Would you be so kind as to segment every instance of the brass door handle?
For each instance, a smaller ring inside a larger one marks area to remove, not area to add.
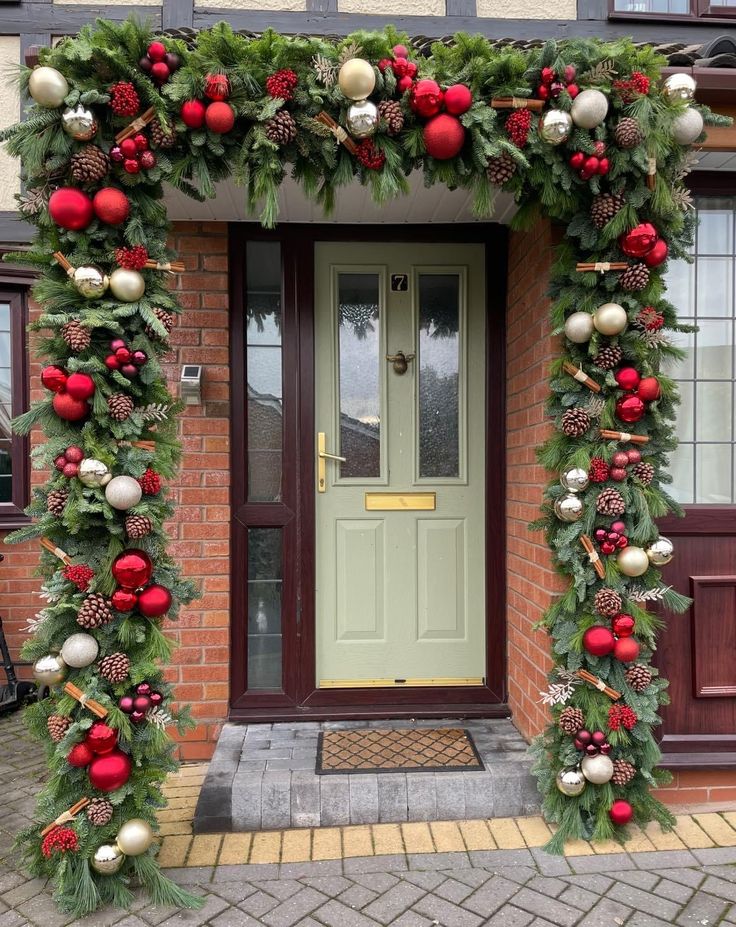
[[[341,456],[336,455],[323,451],[319,451],[319,457],[323,459],[329,459],[338,461],[342,462],[346,462],[346,458]]]
[[[386,355],[386,359],[393,364],[394,372],[399,375],[402,375],[406,373],[408,369],[408,363],[414,359],[415,355],[414,353],[406,354],[402,351],[398,351],[395,355]]]
[[[326,434],[323,432],[319,432],[317,437],[318,475],[318,492],[323,494],[326,490],[326,460],[333,460],[341,463],[346,462],[346,458],[338,455],[332,454],[326,451]]]

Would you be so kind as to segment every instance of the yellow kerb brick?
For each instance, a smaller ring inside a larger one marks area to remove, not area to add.
[[[564,856],[587,856],[594,855],[595,852],[590,843],[580,839],[576,839],[567,841],[564,846]]]
[[[170,836],[164,838],[157,858],[161,867],[183,867],[189,846],[192,841],[192,837],[188,836]]]
[[[167,808],[174,810],[179,810],[183,812],[192,811],[196,807],[197,801],[197,796],[188,797],[172,796],[167,799]]]
[[[633,826],[630,830],[630,835],[625,844],[625,849],[629,852],[650,852],[655,849],[654,845],[640,828]]]
[[[714,843],[701,827],[696,823],[690,815],[678,815],[676,819],[675,831],[682,840],[686,847],[693,849],[714,847]]]
[[[705,831],[718,846],[736,846],[736,832],[721,815],[714,813],[705,813],[703,814],[694,814],[693,818]]]
[[[253,835],[251,854],[249,861],[251,863],[278,863],[280,858],[281,836],[281,832],[260,832]]]
[[[344,857],[352,857],[373,856],[373,847],[369,825],[358,825],[351,827],[347,827],[343,829],[343,849]]]
[[[516,823],[528,847],[539,847],[544,845],[551,838],[551,833],[547,825],[541,817],[536,816],[532,817],[516,818]]]
[[[497,844],[500,849],[520,849],[525,847],[524,839],[516,823],[513,818],[495,818],[488,820],[488,825]]]
[[[159,832],[162,836],[179,835],[191,835],[192,831],[192,821],[175,821],[173,822],[167,822],[159,823]]]
[[[281,860],[283,863],[294,862],[302,862],[310,860],[311,848],[311,831],[308,829],[294,829],[296,830],[285,831],[283,837],[281,855]]]
[[[437,852],[465,852],[465,845],[458,825],[454,822],[431,822],[429,826]]]
[[[371,828],[372,832],[375,855],[391,855],[404,853],[404,846],[400,828],[398,824],[389,824],[376,824]]]
[[[166,808],[157,812],[157,819],[161,822],[180,822],[183,820],[191,820],[191,813],[187,813],[186,809],[176,808]]]
[[[496,849],[497,846],[485,821],[479,820],[467,820],[458,822],[458,824],[468,851],[489,850]]]
[[[219,865],[232,865],[243,864],[247,861],[252,839],[251,833],[230,833],[225,835],[223,841],[218,862]]]
[[[173,786],[165,785],[162,789],[163,794],[170,800],[174,799],[191,798],[197,799],[201,790],[200,786]]]
[[[626,852],[626,848],[613,839],[608,840],[594,841],[591,843],[594,853],[599,854],[603,854],[622,853]]]
[[[434,846],[429,826],[423,822],[401,823],[401,831],[407,853],[430,853],[434,852]]]
[[[222,841],[222,834],[208,835],[198,835],[194,837],[192,842],[187,860],[187,866],[212,866],[216,865],[218,852]]]
[[[645,826],[644,831],[657,850],[678,850],[686,848],[676,832],[664,832],[661,827],[657,822],[652,821]]]
[[[312,859],[316,861],[318,860],[339,859],[342,857],[342,847],[340,830],[336,828],[320,828],[314,830],[313,839]]]

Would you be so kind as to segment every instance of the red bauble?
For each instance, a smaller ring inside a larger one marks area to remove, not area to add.
[[[187,127],[195,129],[203,127],[205,120],[206,106],[201,100],[191,100],[185,102],[182,106],[180,112],[180,116]]]
[[[123,164],[124,170],[128,173],[134,175],[140,173],[141,165],[137,159],[126,159]]]
[[[64,392],[68,378],[68,375],[64,369],[56,365],[50,365],[42,369],[41,376],[41,381],[44,387],[49,390],[56,393]]]
[[[642,458],[641,452],[637,448],[633,448],[626,451],[629,464],[635,464],[640,462]]]
[[[148,140],[146,136],[142,133],[137,133],[133,138],[137,151],[141,152],[147,150],[149,146]]]
[[[85,742],[81,742],[72,747],[67,757],[67,761],[71,766],[80,768],[88,766],[93,759],[94,755],[90,747]]]
[[[647,402],[657,400],[660,396],[661,391],[659,382],[656,377],[644,377],[640,382],[637,391],[637,395],[642,401]]]
[[[103,722],[95,722],[90,729],[84,742],[95,755],[100,755],[108,753],[114,749],[117,744],[118,736],[118,732]]]
[[[622,638],[630,637],[634,633],[635,625],[634,619],[630,614],[620,613],[612,618],[612,628],[613,632],[617,637]]]
[[[622,799],[614,801],[609,811],[609,815],[613,823],[616,825],[622,826],[629,823],[633,817],[633,809],[629,802]]]
[[[118,363],[122,364],[129,363],[131,359],[131,352],[126,346],[115,349],[115,357]]]
[[[116,557],[112,566],[113,577],[124,590],[134,590],[146,585],[150,580],[154,566],[149,556],[145,551],[138,549],[128,549]]]
[[[80,463],[84,457],[84,452],[82,448],[75,445],[73,445],[68,447],[64,453],[65,459],[71,463]]]
[[[133,704],[134,711],[145,713],[150,709],[151,705],[150,697],[147,695],[138,695],[134,697]]]
[[[658,239],[658,233],[654,226],[650,223],[641,223],[633,229],[619,237],[619,244],[622,251],[629,256],[639,258],[644,257],[653,247]]]
[[[585,161],[585,156],[583,152],[577,151],[570,156],[569,163],[572,168],[577,171],[582,167]]]
[[[636,389],[639,384],[641,379],[640,375],[636,369],[632,367],[623,367],[616,372],[615,377],[617,383],[620,388],[627,391],[632,391]]]
[[[91,376],[87,374],[78,372],[70,375],[67,380],[66,385],[66,392],[75,399],[89,399],[95,394],[95,383]]]
[[[555,79],[556,73],[554,69],[548,66],[542,68],[541,73],[541,79],[543,84],[548,85]]]
[[[112,370],[116,370],[120,368],[120,363],[115,355],[111,354],[106,356],[104,362],[108,369]]]
[[[569,83],[566,88],[568,95],[573,99],[580,93],[580,89],[578,85],[574,83]]]
[[[79,421],[85,418],[90,412],[90,408],[86,400],[82,400],[76,399],[67,393],[56,393],[53,398],[52,403],[55,413],[62,419],[68,421]]]
[[[457,84],[447,88],[444,93],[444,106],[447,113],[458,116],[468,111],[473,102],[471,90],[463,84]]]
[[[223,101],[227,100],[230,94],[230,83],[226,75],[222,74],[208,74],[205,79],[205,96],[212,101]]]
[[[154,41],[147,47],[147,55],[152,62],[158,62],[163,61],[166,55],[166,49],[162,42]]]
[[[63,473],[65,477],[71,478],[77,476],[79,467],[79,465],[75,463],[66,463],[63,468]]]
[[[138,596],[138,609],[144,616],[152,618],[159,617],[167,613],[172,603],[172,593],[165,587],[158,584],[152,584],[142,591]]]
[[[628,395],[617,401],[615,413],[620,420],[626,423],[634,423],[640,421],[645,413],[645,407],[643,402],[638,396],[632,395]]]
[[[398,44],[392,47],[392,52],[395,57],[401,57],[406,58],[408,55],[408,51],[407,47],[402,44]]]
[[[430,79],[423,79],[416,82],[413,88],[410,99],[410,105],[413,111],[423,118],[428,118],[436,115],[440,110],[442,105],[443,95],[438,83]]]
[[[96,193],[93,200],[94,214],[103,222],[110,225],[118,225],[127,220],[130,210],[129,200],[123,191],[112,187],[105,187]]]
[[[130,777],[132,765],[130,757],[118,749],[113,749],[110,753],[95,757],[90,764],[88,772],[90,783],[94,788],[104,792],[111,792],[125,785]]]
[[[465,139],[465,129],[456,117],[448,114],[440,114],[431,118],[425,126],[423,135],[426,150],[429,155],[439,160],[446,160],[455,157],[462,149]]]
[[[132,713],[134,709],[133,702],[133,697],[130,695],[124,695],[119,700],[118,706],[121,711],[127,714]]]
[[[66,187],[57,190],[51,195],[48,205],[50,217],[54,223],[64,229],[76,231],[85,229],[93,219],[93,204],[88,195],[76,188]]]
[[[654,246],[652,248],[644,257],[645,264],[650,267],[655,267],[660,265],[668,258],[668,244],[662,239],[658,239]]]
[[[151,70],[151,76],[154,81],[159,84],[167,83],[171,73],[169,65],[166,62],[162,61],[153,64]]]
[[[156,166],[157,161],[155,155],[152,151],[148,150],[141,153],[140,158],[140,165],[144,170],[149,170]]]
[[[595,656],[604,656],[610,653],[613,649],[616,642],[612,631],[607,627],[600,625],[596,625],[587,629],[583,636],[583,646],[589,653]]]
[[[537,89],[537,94],[538,98],[545,101],[549,98],[550,92],[548,85],[540,85]]]
[[[230,104],[223,102],[213,102],[206,108],[205,119],[208,129],[218,134],[224,134],[232,130],[235,123],[235,112]]]
[[[132,138],[127,138],[120,143],[119,148],[124,158],[134,158],[138,151],[135,140]]]
[[[413,82],[411,77],[407,75],[404,75],[397,80],[397,90],[402,94],[404,93],[412,87]]]
[[[161,705],[163,701],[163,695],[159,692],[155,691],[150,693],[150,702],[153,707],[157,707]]]
[[[616,641],[613,650],[613,656],[618,660],[624,663],[634,662],[639,656],[640,650],[640,646],[634,637],[623,637]]]
[[[63,471],[67,463],[66,457],[63,455],[58,455],[54,460],[54,465],[57,470]]]
[[[597,173],[600,175],[605,175],[609,172],[610,168],[610,162],[608,158],[604,157],[599,160],[599,163]]]
[[[126,589],[121,588],[114,591],[111,597],[111,604],[114,609],[121,612],[130,612],[136,607],[138,599],[136,593]]]
[[[591,155],[586,157],[584,162],[583,169],[591,175],[597,173],[599,168],[599,159],[595,155]]]

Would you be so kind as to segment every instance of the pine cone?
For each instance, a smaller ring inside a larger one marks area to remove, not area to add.
[[[70,163],[72,177],[79,183],[86,183],[99,182],[107,176],[110,170],[110,161],[108,155],[96,145],[89,144],[84,147],[72,156]]]
[[[64,340],[72,351],[76,353],[87,349],[91,343],[91,335],[90,330],[86,327],[77,319],[73,319],[63,325],[61,332]]]
[[[91,593],[85,600],[78,611],[77,618],[77,623],[82,627],[86,629],[94,629],[107,624],[113,620],[113,614],[111,610],[109,601],[103,596],[96,593]]]
[[[626,670],[625,675],[628,685],[636,692],[643,692],[651,683],[653,677],[651,671],[644,664],[634,664]]]
[[[282,146],[291,142],[297,136],[297,126],[295,121],[289,112],[282,109],[277,112],[272,118],[267,121],[265,130],[267,138],[271,141]]]
[[[614,769],[611,781],[617,786],[621,787],[627,785],[635,776],[637,771],[635,766],[627,761],[618,759],[613,761],[613,765]]]
[[[60,742],[63,738],[71,725],[72,721],[70,717],[53,714],[49,716],[47,720],[47,728],[51,738],[54,743]]]
[[[169,335],[173,327],[174,319],[173,315],[167,311],[156,306],[152,311],[157,319]],[[158,340],[166,340],[148,324],[145,330],[147,337]]]
[[[596,228],[601,229],[612,219],[625,204],[625,199],[621,194],[607,193],[594,196],[590,210],[591,218]]]
[[[641,143],[644,138],[644,134],[637,120],[631,117],[625,117],[619,121],[614,131],[614,136],[617,146],[623,149],[630,149],[635,147]]]
[[[93,798],[86,807],[86,814],[90,822],[96,826],[105,826],[111,821],[113,814],[113,805],[108,799],[102,798]]]
[[[404,115],[399,102],[391,100],[379,102],[378,109],[378,118],[386,123],[388,134],[392,136],[398,135],[402,130],[404,126]]]
[[[615,590],[605,587],[598,590],[595,595],[594,600],[594,606],[597,612],[604,616],[614,616],[622,611],[623,605],[621,597]]]
[[[654,477],[655,473],[655,467],[651,464],[643,461],[634,465],[632,469],[632,474],[640,480],[644,485],[648,485]]]
[[[46,498],[48,512],[58,517],[62,515],[70,493],[65,489],[51,490]]]
[[[650,277],[650,271],[646,264],[640,262],[631,265],[619,276],[619,284],[624,291],[631,292],[637,292],[643,290],[648,286]]]
[[[584,409],[578,407],[574,407],[565,411],[562,417],[561,426],[562,432],[569,437],[578,437],[584,434],[589,429],[591,422],[588,412]]]
[[[154,118],[149,124],[149,128],[152,148],[168,149],[174,146],[176,142],[176,134],[172,126],[168,130],[164,130],[158,118]]]
[[[99,674],[112,683],[118,683],[122,682],[128,677],[130,669],[131,662],[128,656],[121,652],[117,652],[103,658],[99,664]]]
[[[140,539],[150,534],[153,529],[153,522],[149,517],[141,515],[130,515],[125,518],[125,531],[130,539]]]
[[[585,727],[585,721],[584,714],[579,708],[568,706],[562,711],[558,720],[558,725],[563,732],[571,736],[577,734],[578,731]]]
[[[599,513],[606,516],[618,516],[624,513],[625,509],[625,504],[622,496],[620,492],[613,488],[607,488],[600,493],[596,500],[596,508]]]
[[[117,393],[109,397],[107,401],[110,416],[114,420],[120,422],[127,420],[134,409],[134,403],[131,397],[122,393]]]
[[[490,182],[495,185],[501,186],[514,176],[516,172],[517,165],[513,158],[506,151],[500,155],[489,159],[487,166],[487,175]]]
[[[621,347],[617,345],[606,345],[600,349],[593,359],[594,365],[603,370],[611,370],[618,366],[622,360],[623,354]]]

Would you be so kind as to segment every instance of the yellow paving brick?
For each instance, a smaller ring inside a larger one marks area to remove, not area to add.
[[[425,822],[412,822],[410,823],[403,823],[400,825],[405,847],[407,853],[430,853],[434,852],[434,845],[429,827]]]
[[[497,849],[497,846],[485,821],[479,820],[467,820],[457,822],[463,836],[466,847],[470,851]]]
[[[370,827],[367,825],[355,825],[357,826],[345,827],[342,832],[343,838],[343,853],[344,857],[351,857],[374,856]]]
[[[214,866],[217,862],[217,858],[223,836],[222,834],[203,834],[194,837],[189,851],[186,866]]]
[[[173,822],[167,822],[159,823],[159,833],[163,836],[192,834],[192,821],[175,821]]]
[[[316,861],[318,860],[339,859],[342,857],[342,840],[339,828],[319,828],[314,830],[313,835],[312,859]]]
[[[164,838],[157,858],[159,863],[163,867],[180,867],[184,865],[188,849],[192,839],[190,836],[169,836]]]
[[[524,839],[516,823],[513,818],[493,818],[487,822],[495,841],[500,849],[520,849],[525,847]]]
[[[675,832],[665,832],[657,822],[652,821],[645,826],[644,831],[657,850],[680,850],[685,848],[683,842]]]
[[[564,846],[564,856],[585,856],[594,855],[594,850],[590,843],[580,839],[576,839],[567,841]]]
[[[281,845],[281,832],[258,832],[253,835],[252,848],[249,863],[275,863],[279,862]]]
[[[551,833],[547,825],[541,817],[537,816],[533,817],[523,817],[515,819],[517,825],[527,846],[530,847],[539,847],[544,845],[551,837]]]
[[[191,798],[197,799],[201,790],[200,786],[164,786],[162,789],[163,794],[170,800],[172,799]]]
[[[184,812],[189,811],[193,811],[197,803],[197,797],[176,797],[169,797],[167,800],[167,807],[170,809],[178,809]]]
[[[242,864],[247,861],[251,843],[252,837],[250,833],[227,833],[224,837],[220,852],[218,863],[220,865],[231,865]]]
[[[290,862],[302,862],[310,860],[311,848],[311,831],[308,829],[296,829],[283,832],[282,851],[281,861],[285,863]]]
[[[626,848],[613,839],[607,840],[595,841],[591,843],[592,848],[595,854],[603,854],[622,853],[626,852]]]
[[[166,808],[157,812],[157,817],[160,822],[179,822],[183,820],[191,820],[192,814],[187,812],[185,809],[175,808]]]
[[[437,852],[465,852],[465,845],[460,830],[456,822],[452,821],[448,822],[431,822],[429,826]]]
[[[640,828],[633,826],[630,830],[630,835],[626,841],[625,846],[626,852],[650,852],[655,849],[654,845]]]
[[[718,846],[736,846],[736,830],[730,826],[728,822],[719,814],[715,813],[706,813],[702,814],[694,814],[692,817],[705,831]]]
[[[374,825],[371,827],[375,855],[391,855],[404,853],[404,846],[400,828],[398,824],[387,823]]]
[[[736,828],[736,812],[732,811],[727,812],[723,812],[723,816],[731,826]]]
[[[686,847],[693,849],[714,847],[714,843],[708,835],[693,819],[691,815],[678,815],[676,819],[675,831],[682,840]]]

